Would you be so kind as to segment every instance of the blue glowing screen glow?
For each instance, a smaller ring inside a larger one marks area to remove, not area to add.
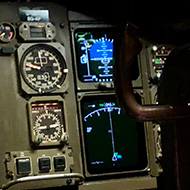
[[[113,67],[115,59],[114,52],[114,34],[113,30],[109,31],[105,29],[104,30],[100,29],[92,29],[84,30],[80,30],[75,33],[76,50],[77,58],[78,77],[81,82],[112,82],[113,80]]]

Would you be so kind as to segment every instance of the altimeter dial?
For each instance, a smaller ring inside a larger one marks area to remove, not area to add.
[[[62,85],[65,80],[68,70],[66,66],[65,60],[63,56],[57,49],[52,46],[45,44],[36,44],[38,45],[34,45],[29,48],[24,52],[20,62],[21,69],[21,73],[24,80],[28,86],[39,93],[48,93],[56,90],[61,88]]]

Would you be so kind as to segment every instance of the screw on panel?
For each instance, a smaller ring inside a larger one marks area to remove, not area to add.
[[[10,162],[11,160],[11,154],[12,153],[8,152],[6,153],[5,154],[5,162]]]
[[[13,180],[14,176],[14,173],[12,171],[8,170],[7,173],[6,178]]]
[[[70,157],[74,156],[73,155],[72,152],[68,153],[69,158]]]
[[[62,150],[62,153],[65,154],[67,152],[64,150]]]
[[[68,154],[69,157],[72,157],[73,156],[73,152],[72,147],[68,147],[68,151],[69,149],[70,151]]]
[[[75,169],[74,164],[71,164],[70,167],[70,171],[71,173],[75,172]]]
[[[65,26],[63,22],[61,22],[59,26],[62,30]]]
[[[63,143],[67,145],[69,145],[68,138],[68,136],[65,132],[64,138],[63,136],[62,143]]]
[[[66,182],[68,186],[69,185],[72,183],[72,179],[70,178],[68,178]]]
[[[49,30],[51,27],[48,23],[46,26]]]
[[[40,145],[38,144],[42,143],[43,140],[41,136],[37,136],[35,140],[34,141],[36,145]]]

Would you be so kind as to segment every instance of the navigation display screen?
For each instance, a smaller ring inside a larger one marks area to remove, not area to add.
[[[115,96],[91,96],[89,97],[84,97],[81,104],[82,108],[83,130],[84,134],[85,152],[87,169],[90,174],[99,174],[112,172],[116,172],[138,170],[144,170],[147,166],[147,158],[145,138],[144,125],[142,122],[137,122],[133,120],[122,111],[118,106],[115,99]]]
[[[78,77],[81,82],[109,82],[113,81],[113,65],[115,60],[114,51],[114,33],[113,29],[104,29],[100,28],[102,29],[89,29],[77,30],[75,33],[76,52],[77,56]]]

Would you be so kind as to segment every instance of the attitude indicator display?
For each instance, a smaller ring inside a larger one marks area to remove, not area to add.
[[[93,29],[95,30],[83,31],[77,31],[75,34],[76,50],[77,58],[78,76],[80,81],[83,82],[112,82],[113,80],[113,67],[115,59],[114,52],[114,38],[113,33],[115,32],[106,31],[102,31],[102,29]]]
[[[117,104],[114,96],[100,97],[101,96],[83,97],[82,104],[83,122],[84,140],[86,155],[86,163],[88,172],[92,174],[98,174],[111,172],[115,172],[135,170],[140,170],[144,169],[147,165],[146,147],[145,142],[144,124],[139,122],[138,123],[125,114]]]

